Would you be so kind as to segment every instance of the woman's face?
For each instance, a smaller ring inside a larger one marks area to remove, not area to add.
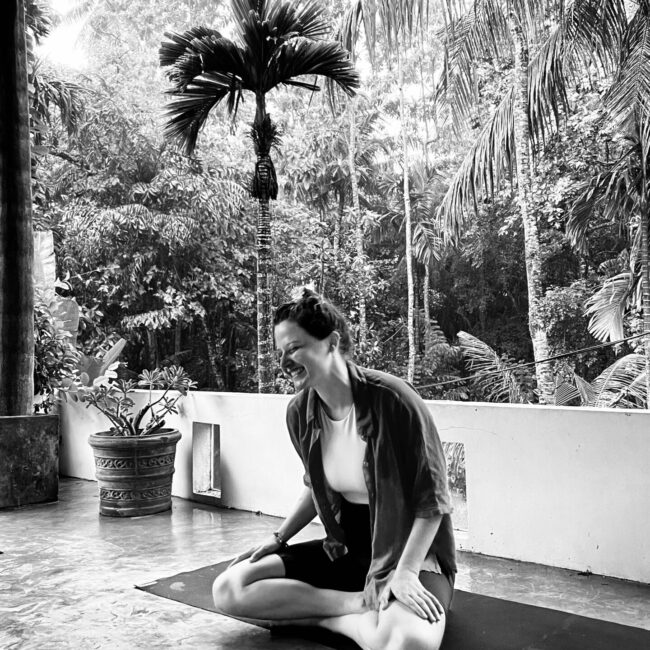
[[[332,341],[330,337],[323,340],[319,340],[312,336],[294,321],[286,320],[275,326],[274,330],[276,347],[280,358],[280,365],[284,373],[292,380],[296,392],[308,387],[316,388],[326,380],[332,364]]]

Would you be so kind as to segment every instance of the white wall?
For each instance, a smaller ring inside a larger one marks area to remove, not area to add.
[[[650,413],[634,411],[437,402],[428,402],[443,440],[465,443],[469,531],[460,544],[463,549],[485,554],[574,569],[650,583]],[[220,424],[223,505],[281,516],[287,513],[302,486],[302,468],[286,432],[284,415],[288,396],[195,392],[184,401],[180,415],[167,420],[169,425],[178,427],[184,435],[178,445],[173,495],[192,498],[192,422]],[[65,475],[94,479],[94,466],[87,436],[106,427],[106,423],[79,404],[66,404],[62,409],[61,473]]]

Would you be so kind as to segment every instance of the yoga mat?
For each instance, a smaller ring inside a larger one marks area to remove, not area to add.
[[[650,650],[650,631],[559,611],[456,590],[448,618],[447,628],[441,650]],[[136,586],[140,590],[210,611],[214,611],[210,588],[214,580],[228,565],[228,561]],[[317,641],[325,646],[339,650],[358,649],[357,645],[346,638],[317,628],[285,627],[273,629],[271,634],[284,637],[288,636]]]

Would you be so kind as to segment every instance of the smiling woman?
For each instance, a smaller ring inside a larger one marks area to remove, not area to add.
[[[344,358],[351,355],[352,343],[350,332],[347,324],[341,313],[330,303],[322,302],[315,293],[305,290],[304,298],[295,303],[287,303],[275,310],[274,321],[276,346],[280,357],[280,366],[293,382],[296,393],[308,387],[316,388],[326,382],[329,375],[336,371],[335,356],[330,353],[337,349]],[[342,371],[347,371],[343,365]]]
[[[359,367],[351,361],[352,345],[348,324],[335,306],[306,288],[300,297],[278,307],[274,315],[274,333],[282,370],[293,383],[297,393],[287,408],[287,424],[290,436],[305,468],[305,487],[294,508],[278,530],[261,543],[240,555],[212,586],[216,609],[236,617],[271,620],[274,624],[313,624],[351,637],[361,648],[377,650],[404,648],[436,650],[441,644],[456,571],[450,500],[443,449],[429,411],[412,386],[388,374]],[[288,541],[318,514],[328,536],[324,539],[288,545]]]

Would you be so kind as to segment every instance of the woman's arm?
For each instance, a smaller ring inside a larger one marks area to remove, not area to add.
[[[305,487],[303,491],[291,512],[277,531],[283,541],[288,541],[314,519],[317,513],[313,499],[311,488]]]
[[[287,541],[310,523],[317,513],[313,501],[311,489],[305,486],[298,500],[290,513],[277,531],[281,539],[285,542]],[[275,552],[280,549],[282,545],[279,539],[274,534],[269,536],[261,543],[236,557],[230,565],[231,566],[249,558],[252,563],[265,556]]]
[[[410,608],[423,618],[427,618],[431,622],[439,620],[444,610],[436,598],[424,588],[419,579],[419,574],[421,567],[435,537],[442,519],[442,515],[437,515],[429,518],[415,518],[408,538],[393,575],[383,592],[380,599],[380,606],[383,610],[388,606],[391,593],[401,602]]]

